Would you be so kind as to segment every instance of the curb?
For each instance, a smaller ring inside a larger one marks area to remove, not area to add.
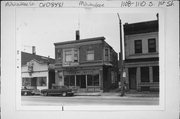
[[[101,93],[74,93],[74,96],[101,96]]]
[[[117,93],[113,94],[107,94],[106,92],[106,94],[98,92],[99,93],[74,93],[74,96],[103,96],[101,97],[106,96],[111,96],[109,97],[113,96],[111,97],[115,96],[119,96],[121,94]],[[159,97],[159,94],[124,94],[126,95],[122,96],[123,97]]]

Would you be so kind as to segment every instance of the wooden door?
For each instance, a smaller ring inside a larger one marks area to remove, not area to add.
[[[129,89],[137,90],[135,89],[137,88],[136,81],[136,70],[138,69],[134,68],[129,68]]]

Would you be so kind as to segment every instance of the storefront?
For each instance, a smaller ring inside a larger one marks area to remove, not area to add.
[[[96,38],[78,39],[74,40],[76,41],[71,41],[55,43],[55,67],[55,73],[56,85],[61,85],[61,86],[65,85],[75,89],[80,92],[97,92],[101,91],[105,92],[111,90],[111,87],[112,89],[114,85],[117,85],[117,74],[118,68],[117,64],[118,62],[117,58],[117,54],[110,45],[105,42],[105,38],[103,37],[94,37]]]
[[[145,63],[134,63],[128,64],[127,62],[126,66],[125,71],[126,69],[126,82],[128,85],[128,89],[132,90],[145,91],[159,91],[159,69],[158,62],[154,63],[156,62],[147,62]]]
[[[65,70],[58,71],[58,78],[62,80],[59,80],[59,82],[61,85],[65,85],[70,87],[71,88],[77,89],[78,91],[93,92],[100,91],[102,88],[102,80],[101,76],[102,77],[100,72],[103,70],[97,69],[80,69],[72,70],[72,68],[67,68],[69,69],[65,68],[67,69]]]

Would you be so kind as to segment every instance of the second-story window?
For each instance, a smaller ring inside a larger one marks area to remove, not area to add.
[[[74,50],[74,62],[78,62],[78,50]]]
[[[61,50],[59,49],[57,49],[57,55],[56,55],[58,60],[61,60]]]
[[[90,60],[94,60],[94,50],[87,50],[87,60],[89,61]]]
[[[136,40],[134,41],[135,53],[142,53],[142,40]]]
[[[109,51],[106,47],[105,52],[105,61],[108,61],[109,57]]]
[[[148,39],[148,52],[152,53],[150,52],[156,52],[156,42],[155,38],[151,38],[153,39]]]
[[[65,66],[74,65],[78,65],[79,59],[79,52],[77,48],[71,48],[67,49],[64,49],[63,52],[63,65]]]
[[[72,51],[71,50],[67,50],[63,53],[65,53],[65,62],[72,62]]]

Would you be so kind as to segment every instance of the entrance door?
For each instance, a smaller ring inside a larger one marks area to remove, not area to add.
[[[76,84],[78,86],[80,86],[80,88],[86,88],[86,76],[84,75],[77,75]]]
[[[79,87],[83,88],[86,88],[86,79],[85,75],[81,75],[81,86]]]
[[[129,89],[137,90],[136,89],[136,68],[129,68]]]
[[[37,77],[33,77],[32,79],[31,77],[31,86],[35,88],[36,90],[37,88]]]

